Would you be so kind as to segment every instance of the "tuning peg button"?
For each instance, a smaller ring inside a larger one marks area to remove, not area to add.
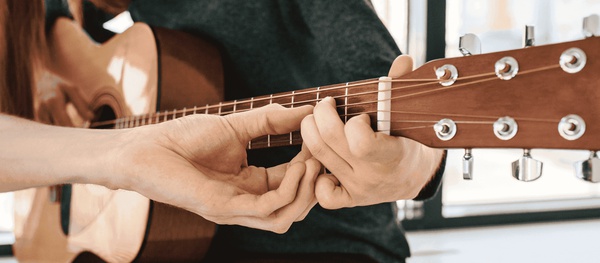
[[[481,54],[481,42],[479,38],[474,34],[469,33],[464,35],[459,38],[459,51],[465,56]]]
[[[523,46],[526,47],[530,47],[535,45],[534,27],[526,24],[525,29],[523,36]]]
[[[587,37],[600,36],[600,19],[598,15],[594,14],[584,18],[583,23],[583,33],[585,37]]]
[[[472,180],[473,178],[473,164],[474,158],[472,154],[471,149],[465,149],[465,153],[463,157],[463,179],[466,180]]]
[[[581,161],[575,163],[576,177],[588,182],[592,182],[595,183],[600,182],[600,160],[597,156],[596,151],[591,151],[590,156],[587,160]]]
[[[530,154],[530,149],[524,149],[524,153],[522,157],[512,163],[512,169],[513,177],[521,181],[530,182],[528,181],[533,181],[539,178],[542,174],[543,163],[539,161],[532,158]]]

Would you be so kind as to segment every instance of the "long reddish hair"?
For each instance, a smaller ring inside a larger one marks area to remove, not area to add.
[[[0,20],[1,32],[0,55],[0,111],[6,113],[32,119],[34,115],[33,104],[33,90],[35,86],[35,70],[44,63],[44,49],[46,45],[44,27],[45,14],[43,1],[0,0]]]

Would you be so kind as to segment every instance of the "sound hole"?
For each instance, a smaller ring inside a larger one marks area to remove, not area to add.
[[[114,127],[114,123],[108,122],[106,121],[116,120],[116,116],[115,112],[111,107],[107,105],[100,106],[102,107],[97,108],[94,115],[95,117],[92,123],[100,123],[107,122],[106,124],[101,125],[93,127],[93,129],[113,129]]]

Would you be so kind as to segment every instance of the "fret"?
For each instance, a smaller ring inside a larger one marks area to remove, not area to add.
[[[229,102],[221,103],[219,107],[220,108],[220,112],[219,115],[222,116],[223,116],[234,113],[237,111],[238,103],[237,101],[233,102]]]
[[[128,117],[128,128],[133,128],[134,126],[134,120],[133,115],[132,117]]]
[[[197,114],[197,106],[194,106],[193,113],[194,115]]]
[[[273,104],[273,94],[270,94],[269,104]]]
[[[250,102],[250,108],[248,109],[252,110],[254,106],[254,97],[251,97]],[[251,139],[248,143],[248,149],[252,149],[252,141]]]
[[[294,106],[294,101],[295,91],[292,91],[291,104],[290,108],[293,108]],[[292,145],[293,141],[293,135],[290,131],[289,138],[290,145]]]
[[[138,127],[140,122],[139,119],[141,117],[137,116],[135,118],[135,122],[134,127]]]
[[[160,112],[159,110],[156,114],[155,112],[156,118],[156,119],[155,123],[159,123],[160,121],[159,120]]]
[[[319,102],[320,98],[320,88],[322,87],[317,87],[316,97],[315,105],[315,107],[318,102]]]
[[[267,135],[256,138],[249,142],[247,150],[254,149],[262,149],[270,147],[274,147],[294,145],[301,145],[302,141],[301,135],[299,131],[290,132],[291,136],[285,134],[279,135]]]
[[[252,108],[259,108],[268,105],[272,103],[272,95],[270,95],[271,97],[264,96],[258,97],[253,97],[251,102],[252,104]]]
[[[182,117],[185,117],[186,116],[186,112],[187,110],[185,106],[183,109],[183,112]]]
[[[176,115],[177,111],[175,108],[173,111],[173,115],[172,120],[176,119],[177,118]]]
[[[221,116],[222,106],[222,102],[219,103],[218,112],[218,116]]]
[[[206,104],[205,109],[205,114],[209,114],[209,104]]]
[[[348,83],[346,83],[345,91],[344,104],[344,122],[346,123],[348,120]]]
[[[145,116],[147,115],[143,115],[142,118],[142,124],[140,125],[144,126],[146,123],[146,117]]]
[[[168,110],[165,110],[164,114],[164,118],[163,122],[165,122],[169,119],[167,119],[168,114]]]

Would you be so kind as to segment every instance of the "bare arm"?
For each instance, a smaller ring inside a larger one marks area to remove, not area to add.
[[[247,166],[246,146],[251,139],[268,134],[286,133],[298,129],[301,121],[313,108],[308,106],[288,110],[276,104],[255,110],[226,116],[194,115],[163,123],[131,129],[115,130],[92,130],[51,126],[32,122],[5,115],[0,116],[0,191],[8,191],[32,187],[69,183],[88,183],[104,185],[110,188],[136,191],[151,199],[184,208],[219,224],[237,224],[281,233],[286,231],[294,221],[301,220],[316,203],[314,187],[320,164],[306,151],[302,151],[291,163],[269,168]]]

